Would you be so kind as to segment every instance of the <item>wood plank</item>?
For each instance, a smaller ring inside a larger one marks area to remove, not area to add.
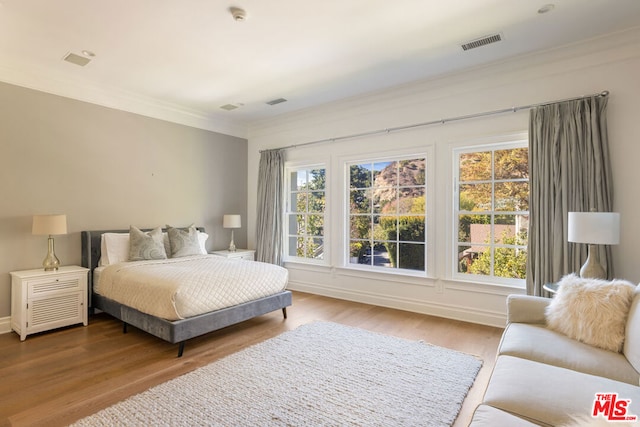
[[[30,336],[23,343],[15,333],[0,335],[0,397],[0,426],[63,426],[156,385],[301,325],[318,320],[330,321],[412,340],[419,340],[476,355],[485,360],[480,373],[464,404],[455,426],[468,426],[474,409],[481,400],[493,366],[502,329],[439,318],[420,314],[357,303],[297,292],[294,292],[294,303],[288,310],[288,320],[283,320],[281,310],[188,341],[183,358],[176,358],[177,347],[131,327],[128,334],[122,334],[122,324],[105,313],[91,317],[88,327],[75,326]]]

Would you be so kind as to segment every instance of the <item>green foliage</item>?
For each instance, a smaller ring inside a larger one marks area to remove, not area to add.
[[[493,275],[499,277],[525,279],[526,275],[526,267],[527,255],[526,250],[513,247],[496,247],[494,250],[494,268]],[[486,275],[491,275],[491,254],[489,249],[480,253],[469,267],[468,272],[473,274]],[[508,236],[505,232],[502,237],[502,242],[506,245],[526,245],[526,233],[522,232],[514,236]]]

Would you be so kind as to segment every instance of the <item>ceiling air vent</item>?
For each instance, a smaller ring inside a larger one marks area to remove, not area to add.
[[[244,106],[244,104],[242,103],[237,103],[233,104],[226,104],[219,107],[222,109],[223,109],[227,111],[231,111]]]
[[[287,100],[283,98],[277,98],[279,99],[274,99],[270,101],[266,102],[266,104],[271,105],[271,106],[279,104],[285,102],[287,102]]]
[[[468,42],[461,45],[462,49],[465,51],[483,46],[501,41],[503,40],[502,34],[498,33],[493,35],[487,36],[474,40]]]
[[[68,62],[81,66],[83,66],[87,65],[90,61],[90,59],[73,53],[68,53],[63,59]]]

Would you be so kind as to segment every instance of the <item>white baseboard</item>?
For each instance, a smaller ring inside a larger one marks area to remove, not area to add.
[[[414,312],[440,317],[502,328],[506,325],[506,318],[505,313],[477,308],[465,307],[426,301],[419,301],[402,298],[359,291],[347,290],[324,285],[308,284],[296,281],[290,281],[286,289],[297,291],[351,301]]]
[[[0,318],[0,334],[8,333],[12,331],[10,323],[11,322],[11,318],[10,316],[8,317]]]

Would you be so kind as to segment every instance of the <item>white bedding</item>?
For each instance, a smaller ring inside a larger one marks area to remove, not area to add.
[[[148,261],[126,262],[119,263],[100,268],[99,275],[94,275],[94,292],[108,298],[136,309],[145,313],[171,320],[182,319],[232,306],[274,294],[287,288],[288,270],[272,264],[225,258],[211,255],[198,255],[187,257]]]

